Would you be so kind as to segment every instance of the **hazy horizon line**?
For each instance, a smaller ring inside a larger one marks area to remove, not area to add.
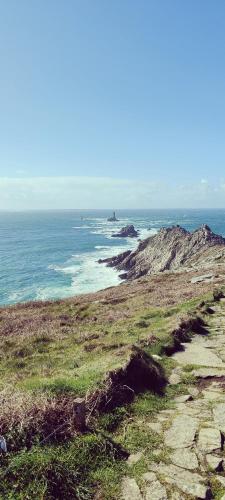
[[[225,210],[225,206],[223,207],[191,207],[185,208],[187,207],[175,207],[161,208],[157,207],[151,208],[140,208],[142,207],[136,208],[35,208],[13,209],[6,209],[0,208],[0,212],[35,212],[40,211],[44,212],[49,211],[53,212],[58,211],[90,211],[94,210],[99,211],[106,211],[110,212],[115,211],[115,212],[124,211],[151,211],[158,210],[165,211],[172,210],[183,211],[183,210],[187,211],[202,210],[200,211],[209,210]]]

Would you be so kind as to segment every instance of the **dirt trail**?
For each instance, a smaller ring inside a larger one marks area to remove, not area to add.
[[[177,364],[170,377],[170,384],[177,384],[190,373],[197,377],[199,383],[188,386],[187,394],[174,398],[172,409],[161,411],[150,424],[153,430],[163,435],[163,451],[167,450],[169,458],[166,462],[152,463],[149,467],[149,471],[142,476],[144,486],[140,489],[134,478],[126,476],[123,480],[122,489],[122,499],[127,500],[161,500],[206,499],[212,498],[225,500],[225,451],[224,447],[225,431],[225,302],[222,300],[214,306],[214,313],[210,318],[210,325],[206,336],[195,336],[191,343],[183,344],[184,350],[175,354],[173,357]]]

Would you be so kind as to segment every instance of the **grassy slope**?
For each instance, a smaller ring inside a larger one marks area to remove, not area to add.
[[[159,409],[169,406],[172,394],[170,388],[163,397],[148,393],[140,396],[128,407],[118,409],[91,422],[91,432],[75,438],[72,428],[49,437],[50,430],[70,419],[71,402],[75,396],[83,396],[100,385],[107,371],[121,366],[126,357],[129,346],[135,343],[141,345],[145,339],[154,338],[154,342],[145,347],[148,353],[161,354],[161,347],[171,341],[170,334],[177,320],[177,315],[195,309],[201,297],[206,296],[210,288],[201,286],[190,293],[188,287],[179,295],[179,284],[183,286],[185,276],[172,277],[168,275],[163,279],[141,280],[135,285],[125,285],[94,295],[72,300],[28,305],[2,309],[0,313],[1,350],[0,359],[1,387],[0,432],[5,435],[9,446],[9,453],[1,459],[0,498],[38,498],[74,498],[89,499],[98,491],[98,498],[118,498],[120,477],[127,467],[119,449],[112,444],[111,439],[129,452],[137,451],[143,446],[148,449],[148,460],[156,460],[153,451],[158,447],[160,439],[146,429],[146,419]],[[133,467],[133,473],[138,476],[147,468],[146,460]],[[174,362],[164,356],[161,361],[167,373]],[[177,279],[176,300],[170,300],[175,295],[173,279]],[[184,390],[181,383],[179,390]]]

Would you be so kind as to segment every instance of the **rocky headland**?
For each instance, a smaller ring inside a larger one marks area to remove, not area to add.
[[[179,226],[168,228],[163,228],[156,234],[140,242],[136,251],[127,251],[117,256],[99,261],[124,272],[120,277],[128,280],[138,278],[145,275],[149,275],[166,271],[177,271],[182,269],[203,268],[211,262],[219,261],[225,254],[225,240],[222,236],[214,234],[207,225],[203,225],[192,233]]]

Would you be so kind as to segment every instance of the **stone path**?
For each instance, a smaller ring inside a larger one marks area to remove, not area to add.
[[[225,305],[222,301],[214,307],[215,314],[210,317],[209,336],[195,336],[191,343],[183,344],[184,350],[173,355],[177,365],[170,377],[170,384],[178,384],[188,373],[192,373],[198,380],[198,384],[188,387],[187,394],[175,398],[172,410],[165,410],[158,413],[153,422],[145,422],[154,432],[163,433],[164,448],[169,451],[169,461],[157,463],[153,462],[149,466],[149,472],[143,474],[139,486],[135,479],[128,476],[124,477],[122,487],[122,500],[169,500],[225,498],[225,374]],[[143,455],[144,449],[138,454],[129,457],[131,463],[137,462]],[[219,489],[219,496],[214,494],[212,484],[216,482]],[[184,370],[187,365],[195,365],[191,371]]]

